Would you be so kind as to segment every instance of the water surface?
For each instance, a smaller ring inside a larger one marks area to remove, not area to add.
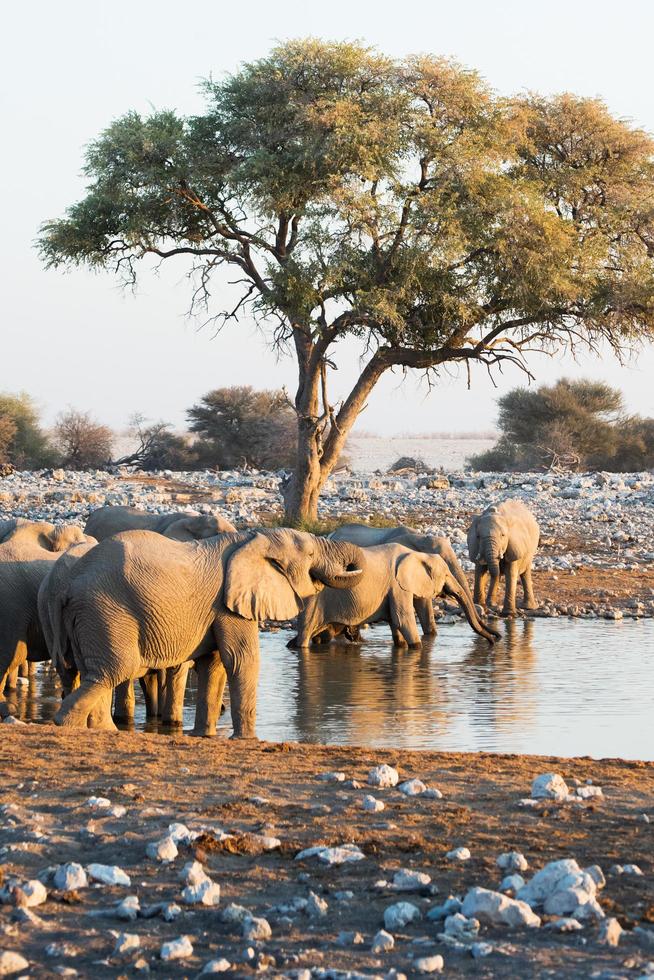
[[[424,641],[422,651],[401,651],[392,647],[388,626],[380,625],[365,631],[363,643],[312,648],[303,654],[286,648],[289,631],[261,634],[261,663],[257,732],[262,739],[463,751],[486,751],[654,759],[652,716],[654,705],[654,621],[611,622],[553,619],[501,623],[504,638],[492,649],[463,623],[441,626],[437,637]],[[55,711],[59,700],[52,674],[44,669],[18,691],[18,714],[26,720],[48,720]],[[156,724],[146,723],[138,689],[136,727],[156,731]],[[184,727],[193,727],[193,693],[188,692]],[[228,710],[221,719],[219,732],[224,735],[232,728]]]

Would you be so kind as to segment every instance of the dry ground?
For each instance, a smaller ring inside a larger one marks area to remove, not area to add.
[[[66,733],[46,725],[0,728],[0,765],[3,803],[18,804],[23,814],[41,815],[44,840],[4,854],[4,873],[31,878],[47,866],[67,861],[117,863],[132,876],[132,888],[98,886],[73,895],[51,894],[46,904],[35,909],[43,924],[14,924],[11,906],[0,906],[0,948],[20,950],[31,962],[30,977],[55,977],[55,966],[73,967],[83,977],[154,975],[164,977],[195,976],[209,959],[224,955],[243,976],[256,971],[240,961],[246,943],[220,920],[220,909],[188,910],[172,924],[156,918],[121,924],[112,914],[93,916],[129,894],[138,894],[142,903],[180,899],[179,868],[197,856],[222,888],[221,908],[233,901],[269,918],[274,936],[261,947],[260,965],[274,975],[312,967],[382,974],[393,968],[412,976],[412,956],[443,953],[446,974],[485,977],[637,977],[654,953],[632,934],[633,927],[654,923],[654,853],[651,828],[642,814],[654,815],[654,765],[640,762],[448,753],[443,754],[302,745],[208,741],[134,733]],[[382,925],[384,908],[401,898],[415,902],[424,910],[475,885],[496,888],[502,875],[494,865],[499,852],[520,849],[529,861],[530,873],[554,858],[575,857],[582,866],[599,863],[609,879],[600,899],[607,914],[617,916],[627,931],[618,950],[598,946],[595,925],[567,936],[539,930],[482,929],[482,938],[494,944],[495,952],[480,961],[437,944],[438,925],[424,918],[396,934],[396,949],[380,956],[370,953],[371,938]],[[175,819],[196,827],[205,822],[233,833],[262,832],[280,837],[281,849],[264,854],[241,836],[234,853],[206,843],[183,849],[168,868],[145,858],[145,842],[158,838]],[[536,774],[556,770],[567,779],[591,780],[604,788],[604,800],[577,804],[549,804],[537,811],[517,807]],[[385,761],[396,766],[402,778],[418,777],[443,791],[443,800],[405,799],[396,789],[376,790],[364,785],[370,767]],[[350,841],[360,845],[366,860],[333,869],[293,858],[301,848],[321,843],[338,844]],[[401,867],[426,871],[438,889],[437,896],[401,895],[372,886]],[[283,926],[269,908],[312,890],[329,902],[327,917],[313,921],[302,915]],[[161,942],[184,934],[192,937],[194,957],[176,964],[164,963],[157,956]],[[94,819],[84,801],[94,794],[128,806],[124,818]],[[142,950],[122,958],[111,956],[115,940],[109,930],[124,930],[141,936]],[[11,830],[0,816],[0,846],[31,838],[20,816]],[[316,775],[337,769],[362,783],[361,787],[317,781]],[[386,809],[377,815],[364,811],[359,803],[367,791],[386,801]],[[345,948],[335,942],[341,930],[359,930],[366,942]],[[446,859],[446,851],[459,845],[469,846],[473,859],[462,865]],[[640,864],[644,877],[609,875],[611,864]],[[45,945],[55,942],[70,943],[69,955],[53,959],[44,954]],[[334,893],[348,888],[354,895],[349,901],[338,901]]]

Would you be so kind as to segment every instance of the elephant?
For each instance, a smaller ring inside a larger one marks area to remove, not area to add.
[[[464,572],[447,537],[428,534],[420,534],[408,527],[401,525],[390,528],[379,528],[357,523],[351,523],[339,527],[328,536],[331,540],[352,542],[362,547],[367,547],[385,544],[396,543],[418,552],[441,556],[467,598],[472,602],[472,594]],[[436,623],[431,599],[416,598],[416,608],[422,627],[424,635],[432,635],[436,633]]]
[[[400,544],[384,544],[363,549],[363,575],[359,581],[346,590],[325,589],[308,600],[298,619],[298,635],[288,644],[303,649],[309,646],[313,637],[327,630],[329,635],[337,635],[343,628],[382,621],[390,622],[395,646],[421,646],[416,623],[415,599],[431,600],[443,594],[453,597],[461,606],[472,629],[492,643],[499,637],[498,633],[481,623],[476,613],[471,597],[465,593],[441,556],[417,552]],[[423,622],[423,632],[428,633]]]
[[[131,530],[150,530],[164,535],[175,540],[184,541],[201,540],[218,534],[235,532],[236,528],[224,518],[218,515],[206,514],[202,515],[177,512],[158,514],[132,507],[116,506],[108,505],[93,511],[88,518],[85,528],[85,532],[100,541],[121,532]]]
[[[127,531],[102,541],[71,568],[66,589],[58,593],[50,610],[51,620],[59,625],[54,639],[53,660],[70,648],[81,677],[81,685],[64,699],[54,722],[67,727],[87,727],[90,715],[102,701],[102,728],[116,730],[106,708],[116,685],[152,670],[177,666],[195,660],[198,677],[195,734],[213,735],[226,679],[229,683],[234,738],[254,738],[259,657],[258,622],[265,619],[284,620],[297,616],[303,600],[325,587],[346,588],[362,578],[362,554],[359,548],[288,529],[260,529],[219,535],[196,542],[178,542],[149,531]]]
[[[39,586],[54,564],[71,545],[88,540],[79,527],[74,525],[56,526],[50,523],[15,519],[0,523],[0,693],[4,690],[7,677],[15,674],[26,660],[35,661],[47,660],[49,655],[39,618],[37,604]],[[0,714],[9,713],[7,703],[0,700]]]
[[[536,519],[524,503],[517,499],[508,499],[497,505],[491,505],[480,515],[473,518],[467,536],[470,559],[475,562],[474,601],[483,606],[495,604],[500,574],[505,575],[505,595],[502,615],[514,615],[516,611],[516,587],[520,576],[523,590],[523,609],[536,609],[532,580],[532,562],[539,544],[540,532]],[[485,595],[486,580],[490,574],[490,583]]]

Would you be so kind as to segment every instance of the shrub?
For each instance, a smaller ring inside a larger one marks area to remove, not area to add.
[[[137,415],[132,418],[130,434],[138,440],[138,446],[132,453],[116,461],[114,465],[134,465],[145,471],[150,471],[167,469],[174,470],[190,470],[198,468],[198,459],[196,451],[188,436],[174,433],[169,424],[161,421],[146,426],[144,416]]]
[[[61,453],[61,465],[69,469],[80,470],[106,467],[111,458],[113,439],[113,433],[109,428],[96,422],[88,412],[82,412],[72,408],[58,415],[54,430],[57,445]]]
[[[54,465],[57,460],[56,452],[50,443],[47,435],[41,427],[38,411],[32,399],[25,393],[14,395],[5,393],[0,395],[0,461],[13,464],[17,469],[37,469]]]

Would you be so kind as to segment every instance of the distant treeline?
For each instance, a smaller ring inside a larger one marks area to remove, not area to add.
[[[456,432],[403,432],[390,435],[386,435],[366,430],[354,430],[351,439],[365,439],[404,440],[408,439],[429,441],[434,440],[450,440],[454,441],[465,440],[485,440],[496,439],[498,435],[496,430]]]

